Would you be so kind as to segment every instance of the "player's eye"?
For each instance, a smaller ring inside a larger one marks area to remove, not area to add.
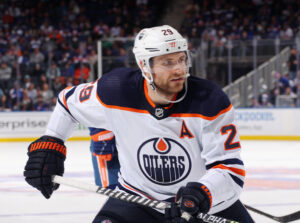
[[[187,60],[187,58],[185,57],[181,57],[178,62],[180,64],[186,64]]]
[[[176,62],[169,60],[165,60],[167,61],[163,61],[162,64],[163,66],[170,67],[174,65],[175,63]]]

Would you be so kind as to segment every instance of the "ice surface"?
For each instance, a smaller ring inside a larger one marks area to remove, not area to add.
[[[39,192],[28,185],[24,180],[22,175],[24,166],[27,159],[26,151],[29,143],[19,143],[0,143],[0,223],[90,223],[98,211],[105,201],[105,197],[65,186],[61,186],[52,196],[49,200],[45,199]],[[246,166],[246,178],[247,178],[241,198],[244,203],[273,215],[280,216],[292,213],[300,210],[300,141],[242,141],[242,145],[243,149],[242,156]],[[77,179],[89,183],[93,182],[93,174],[88,141],[73,141],[67,143],[68,152],[65,164],[65,177]],[[263,223],[269,223],[276,222],[260,215],[250,212],[256,222]]]

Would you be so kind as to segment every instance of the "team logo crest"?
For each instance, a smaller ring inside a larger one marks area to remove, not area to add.
[[[154,183],[161,185],[170,185],[175,184],[183,180],[187,177],[190,172],[191,168],[191,160],[189,155],[184,147],[178,142],[172,139],[168,138],[152,138],[143,143],[139,148],[137,155],[138,163],[140,168],[142,172],[148,179]]]

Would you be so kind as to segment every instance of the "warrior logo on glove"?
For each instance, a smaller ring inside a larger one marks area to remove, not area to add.
[[[58,175],[62,176],[64,172],[64,161],[66,157],[66,148],[62,140],[54,137],[48,136],[42,136],[42,137],[30,144],[28,148],[28,160],[26,164],[24,174],[26,182],[37,189],[42,193],[44,197],[48,199],[51,195],[60,185],[52,183],[52,175]]]

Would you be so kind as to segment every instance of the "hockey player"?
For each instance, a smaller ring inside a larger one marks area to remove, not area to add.
[[[115,139],[114,134],[110,131],[102,129],[94,128],[89,128],[91,137],[91,143],[90,147],[92,159],[94,173],[94,177],[96,185],[103,187],[108,187],[113,190],[117,185],[118,181],[118,174],[120,167],[118,159],[117,152],[115,144]]]
[[[254,222],[239,199],[245,176],[244,166],[240,156],[241,147],[234,119],[234,110],[228,98],[217,85],[209,81],[189,76],[190,61],[187,41],[172,27],[165,25],[141,30],[136,37],[133,50],[139,70],[124,68],[112,71],[97,81],[63,90],[59,96],[57,105],[49,121],[45,135],[31,144],[28,149],[28,159],[24,173],[26,181],[41,192],[47,199],[59,185],[51,183],[51,174],[63,175],[66,152],[64,141],[72,134],[72,130],[78,122],[90,127],[103,128],[112,131],[115,135],[120,165],[120,170],[117,189],[152,199],[176,202],[165,214],[152,209],[115,199],[109,198],[92,223],[110,222],[121,223],[181,222],[180,215],[182,211],[187,212],[194,216],[199,212],[208,213],[246,223]]]

